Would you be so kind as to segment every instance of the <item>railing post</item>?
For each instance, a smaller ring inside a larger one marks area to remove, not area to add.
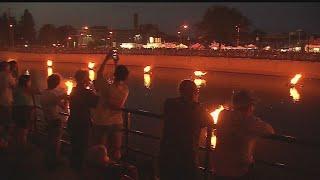
[[[213,129],[211,126],[208,126],[207,129],[206,145],[205,158],[205,167],[204,165],[205,171],[205,180],[208,180],[209,179],[210,171],[210,162],[211,146],[211,140]]]
[[[124,126],[125,140],[124,144],[125,148],[125,152],[126,156],[128,156],[129,150],[129,130],[130,116],[130,112],[125,112],[124,119]]]

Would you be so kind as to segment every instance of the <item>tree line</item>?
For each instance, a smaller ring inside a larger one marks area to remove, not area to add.
[[[251,21],[239,11],[237,9],[224,6],[212,6],[207,9],[202,18],[201,21],[195,24],[191,27],[195,35],[195,41],[206,44],[210,44],[213,41],[220,43],[231,45],[235,44],[240,35],[241,42],[255,42],[257,36],[265,34],[262,30],[255,29]],[[65,25],[57,27],[52,24],[46,24],[41,27],[36,37],[35,23],[32,14],[26,9],[18,21],[13,17],[9,17],[5,12],[0,18],[0,28],[0,45],[5,45],[10,43],[10,33],[13,33],[14,41],[21,44],[29,43],[47,45],[58,41],[62,43],[67,41],[68,36],[78,33],[72,25]],[[139,32],[150,36],[155,33],[159,34],[159,30],[158,27],[150,24],[140,25]],[[10,24],[14,26],[10,31]]]

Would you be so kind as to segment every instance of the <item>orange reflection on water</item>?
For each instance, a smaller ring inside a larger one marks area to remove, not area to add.
[[[151,83],[151,75],[150,74],[146,74],[145,72],[144,77],[144,86],[149,89],[150,89]]]
[[[298,102],[300,99],[300,95],[298,91],[295,87],[291,87],[293,88],[290,88],[290,95],[292,98],[294,102]]]
[[[89,78],[92,82],[95,78],[95,71],[93,70],[89,70]]]
[[[53,74],[53,70],[52,67],[48,67],[47,70],[48,77],[49,76]]]

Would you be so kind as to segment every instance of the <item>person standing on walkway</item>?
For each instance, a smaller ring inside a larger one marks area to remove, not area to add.
[[[68,129],[70,130],[72,151],[71,158],[71,167],[79,172],[83,169],[84,161],[87,151],[89,147],[89,140],[91,132],[92,124],[91,114],[90,110],[96,107],[99,97],[94,92],[94,91],[87,88],[90,84],[89,73],[85,70],[78,70],[75,74],[75,78],[77,85],[72,90],[70,97],[70,116],[68,120]]]
[[[123,124],[122,109],[127,99],[129,93],[129,89],[126,83],[129,75],[129,72],[126,66],[122,65],[117,65],[118,61],[114,60],[114,64],[115,68],[114,73],[114,80],[112,84],[109,84],[103,75],[104,70],[107,62],[113,56],[113,51],[110,51],[106,56],[100,68],[97,73],[96,85],[96,89],[98,89],[101,96],[97,107],[94,112],[94,139],[96,140],[95,144],[98,145],[99,144],[106,145],[111,159],[117,161],[121,159],[122,132]]]
[[[215,174],[215,179],[220,180],[243,180],[254,179],[250,171],[254,162],[253,154],[257,138],[266,135],[274,134],[273,127],[254,115],[255,100],[249,92],[243,89],[242,91],[235,93],[232,99],[233,109],[222,111],[219,116],[219,120],[216,126],[216,133],[217,141],[213,159],[213,166]]]
[[[51,74],[47,79],[47,89],[43,91],[40,99],[44,114],[45,120],[47,121],[48,127],[47,157],[46,159],[49,167],[54,167],[58,164],[61,159],[60,155],[61,143],[60,141],[62,137],[63,129],[63,120],[60,114],[59,108],[64,110],[68,108],[66,103],[67,97],[67,93],[61,89],[59,87],[61,79],[58,74]]]
[[[193,80],[184,80],[180,83],[179,88],[180,96],[176,98],[170,98],[165,101],[164,106],[164,118],[161,142],[160,143],[160,159],[159,157],[160,177],[161,180],[184,180],[182,179],[194,180],[198,179],[198,165],[199,167],[198,157],[199,141],[201,128],[207,127],[213,125],[213,120],[209,113],[202,107],[198,101],[199,91]]]

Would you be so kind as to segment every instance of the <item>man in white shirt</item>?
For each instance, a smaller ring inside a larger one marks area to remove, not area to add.
[[[123,120],[121,108],[123,108],[128,96],[129,92],[128,85],[124,82],[128,79],[129,72],[125,65],[117,65],[115,60],[114,82],[110,85],[107,81],[103,76],[104,69],[107,62],[112,56],[112,50],[106,57],[97,73],[97,78],[95,84],[99,94],[100,98],[97,106],[93,113],[93,117],[94,125],[93,132],[95,144],[100,144],[107,145],[108,152],[111,159],[115,161],[119,160],[121,156],[122,132],[121,132],[123,125]]]
[[[257,138],[266,135],[274,134],[274,130],[270,125],[254,115],[254,100],[248,91],[240,91],[233,96],[233,110],[225,110],[221,112],[216,128],[217,142],[213,157],[213,166],[215,175],[215,179],[228,180],[253,179],[250,175],[250,169],[254,162],[253,155]]]
[[[48,124],[48,151],[47,158],[49,165],[54,165],[58,162],[60,155],[60,149],[61,145],[60,140],[62,136],[63,128],[63,121],[61,116],[59,113],[61,109],[66,109],[66,101],[62,100],[66,100],[67,96],[66,92],[58,88],[61,79],[59,75],[53,74],[48,77],[47,82],[48,88],[42,92],[41,98],[41,102],[45,118]]]

